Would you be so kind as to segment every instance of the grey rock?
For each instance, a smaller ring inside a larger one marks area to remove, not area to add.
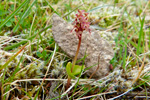
[[[78,56],[78,59],[80,59],[84,57],[86,51],[87,58],[86,56],[85,61],[85,66],[87,67],[94,66],[87,71],[87,75],[91,76],[90,75],[97,70],[95,74],[94,74],[92,78],[101,78],[105,76],[109,73],[109,61],[113,58],[114,54],[114,52],[111,46],[107,41],[100,37],[97,30],[91,29],[91,35],[88,31],[84,31],[82,35],[82,41],[80,49]],[[72,28],[73,30],[73,25],[70,24],[65,21],[60,17],[58,15],[54,14],[52,18],[53,21],[52,30],[53,35],[54,39],[60,48],[68,55],[72,58],[74,58],[77,48],[78,43],[78,39],[75,32],[71,32]],[[99,68],[97,71],[98,63],[98,58],[99,60]]]

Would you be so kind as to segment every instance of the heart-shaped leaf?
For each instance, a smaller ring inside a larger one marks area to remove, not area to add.
[[[75,76],[80,74],[81,72],[85,67],[86,66],[75,65],[73,71],[71,73],[72,63],[70,62],[68,62],[66,68],[66,69],[68,76],[74,79],[75,79]]]

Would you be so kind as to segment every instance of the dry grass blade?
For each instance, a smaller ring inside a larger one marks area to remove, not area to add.
[[[84,97],[76,99],[74,100],[83,100],[88,99],[93,97],[100,96],[108,94],[113,94],[117,92],[115,91],[111,91],[113,92],[107,92],[94,95]],[[111,98],[111,100],[112,100],[112,99]]]

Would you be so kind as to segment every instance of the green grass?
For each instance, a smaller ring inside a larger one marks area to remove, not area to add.
[[[65,69],[66,63],[72,59],[69,57],[58,47],[55,54],[54,58],[47,75],[46,79],[66,79],[62,81],[59,80],[55,81],[44,81],[41,86],[41,81],[29,81],[23,82],[19,80],[25,79],[43,79],[44,76],[47,70],[48,65],[52,58],[55,46],[55,41],[53,38],[51,29],[52,27],[52,21],[51,16],[55,13],[62,17],[67,21],[71,23],[73,14],[77,12],[77,9],[81,9],[86,11],[90,13],[89,18],[92,24],[93,28],[97,27],[100,31],[104,31],[109,30],[112,34],[114,31],[115,35],[111,37],[109,41],[115,42],[114,50],[115,54],[113,58],[110,62],[115,69],[112,73],[118,70],[123,70],[120,75],[116,77],[110,76],[105,79],[100,79],[98,81],[91,79],[85,74],[81,76],[86,70],[91,70],[86,68],[77,78],[77,82],[70,91],[70,93],[63,95],[64,98],[68,96],[69,99],[79,99],[83,97],[93,96],[90,100],[98,98],[93,95],[110,92],[111,90],[116,91],[119,93],[125,92],[131,88],[136,87],[136,91],[132,90],[134,92],[138,91],[139,93],[141,90],[146,91],[145,96],[149,96],[148,92],[150,92],[147,88],[150,88],[150,70],[147,66],[150,60],[150,53],[146,53],[150,51],[150,27],[146,28],[149,24],[147,17],[149,13],[150,6],[146,4],[150,1],[137,2],[136,0],[118,1],[120,0],[97,0],[93,1],[85,0],[70,0],[67,3],[66,0],[44,0],[40,1],[34,0],[5,0],[0,2],[0,82],[1,94],[4,94],[0,98],[4,100],[9,99],[14,99],[15,94],[19,97],[24,97],[26,96],[31,99],[39,99],[43,98],[48,97],[49,100],[58,98],[58,100],[61,99],[62,95],[65,91],[65,82],[67,79],[67,75]],[[141,75],[131,87],[125,86],[126,82],[132,83],[134,80],[127,78],[136,78],[140,70],[147,71]],[[113,95],[106,94],[106,99],[118,96],[116,94],[111,94]],[[53,95],[48,94],[52,88],[54,88]],[[144,68],[142,69],[138,68],[143,64],[144,62]],[[106,86],[99,86],[106,81]],[[120,77],[126,81],[121,81],[117,78]],[[56,86],[51,84],[54,82],[57,82]],[[25,49],[21,50],[21,47],[25,46],[26,45]],[[83,59],[78,60],[78,62],[84,61],[84,57]],[[113,17],[110,15],[114,15],[118,14],[117,16]],[[29,91],[34,88],[36,91]],[[85,86],[90,87],[90,90]],[[105,37],[108,37],[107,33]],[[86,80],[87,84],[84,84]],[[17,89],[13,89],[14,86]],[[19,82],[14,82],[17,80]],[[141,55],[145,53],[145,55]],[[134,73],[136,73],[134,77]],[[138,88],[140,85],[140,89]],[[115,7],[117,8],[110,8]]]

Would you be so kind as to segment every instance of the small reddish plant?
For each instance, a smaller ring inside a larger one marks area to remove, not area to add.
[[[79,41],[78,44],[76,53],[72,64],[70,62],[68,63],[66,68],[68,75],[67,88],[70,86],[71,78],[75,78],[74,74],[75,75],[79,74],[82,70],[82,66],[76,65],[75,65],[79,51],[80,49],[82,37],[82,34],[84,30],[89,31],[90,34],[90,28],[89,30],[90,24],[90,22],[88,22],[88,13],[87,13],[83,10],[78,10],[78,14],[76,14],[76,17],[74,23],[73,21],[74,28],[71,30],[76,32],[76,36],[77,36]]]
[[[77,36],[79,40],[81,40],[82,34],[84,30],[85,30],[89,31],[90,34],[90,29],[89,30],[90,22],[88,22],[88,13],[87,13],[83,10],[78,10],[78,13],[80,14],[76,14],[76,17],[74,23],[73,21],[74,27],[72,31],[75,30]]]

